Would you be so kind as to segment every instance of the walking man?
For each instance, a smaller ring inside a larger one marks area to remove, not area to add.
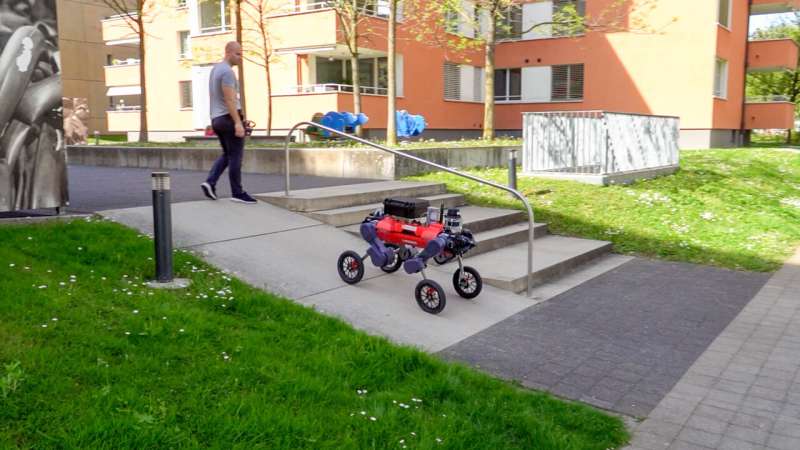
[[[206,197],[216,201],[216,183],[226,168],[228,169],[233,201],[242,203],[255,204],[256,200],[243,190],[241,183],[241,168],[243,156],[245,132],[239,96],[239,84],[234,74],[232,67],[242,63],[242,46],[234,41],[226,43],[224,60],[213,67],[209,79],[210,113],[213,130],[218,137],[224,153],[215,162],[205,182],[200,185]]]

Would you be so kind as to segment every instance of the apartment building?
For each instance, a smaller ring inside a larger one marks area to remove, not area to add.
[[[733,145],[741,138],[743,130],[792,127],[795,106],[779,99],[762,99],[750,102],[743,96],[746,71],[793,70],[798,62],[798,47],[791,39],[748,42],[748,24],[750,15],[781,12],[800,7],[800,0],[658,0],[651,11],[613,11],[623,22],[604,28],[601,18],[609,15],[614,0],[529,0],[510,11],[496,50],[495,96],[497,132],[519,135],[524,111],[600,110],[681,117],[682,146],[692,148]],[[151,139],[177,140],[200,131],[208,124],[207,80],[211,65],[222,57],[223,44],[236,36],[229,0],[179,0],[150,17],[146,41],[148,109]],[[341,23],[326,2],[289,1],[274,7],[266,19],[272,42],[273,129],[277,135],[317,112],[353,110],[352,77]],[[483,124],[483,51],[453,51],[434,42],[419,42],[413,20],[401,17],[398,29],[398,108],[424,115],[428,123],[427,137],[478,137]],[[363,28],[368,37],[360,42],[360,64],[363,110],[371,119],[365,130],[375,136],[384,132],[386,124],[386,2],[378,0],[366,11],[370,16]],[[139,78],[136,58],[104,67],[109,99],[108,124],[111,131],[133,133],[138,130]],[[252,62],[244,62],[247,116],[263,126],[267,113],[265,70]],[[533,26],[552,21],[554,11],[571,2],[598,25],[579,35],[565,36],[548,26]],[[130,45],[138,41],[121,17],[102,21],[103,37],[107,46]],[[475,32],[463,23],[453,22],[446,32],[468,36]]]
[[[108,132],[107,119],[108,100],[104,69],[104,65],[111,65],[113,60],[134,57],[139,53],[135,47],[126,46],[109,47],[103,39],[101,19],[111,14],[112,10],[100,0],[57,0],[57,9],[59,40],[59,47],[61,56],[63,92],[64,97],[87,99],[90,113],[87,125],[90,131]]]

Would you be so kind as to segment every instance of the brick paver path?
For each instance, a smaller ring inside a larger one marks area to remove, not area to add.
[[[693,365],[643,423],[635,429],[630,449],[759,449],[800,450],[800,317],[800,249],[768,282]]]

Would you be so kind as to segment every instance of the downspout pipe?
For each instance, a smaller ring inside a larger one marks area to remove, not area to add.
[[[747,21],[745,37],[745,49],[743,71],[742,99],[740,119],[739,147],[744,147],[746,143],[749,145],[745,138],[747,132],[746,129],[746,88],[748,68],[749,48],[749,31],[752,9],[752,0],[748,0],[747,5]]]

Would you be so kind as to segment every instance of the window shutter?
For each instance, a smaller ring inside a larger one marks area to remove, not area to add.
[[[578,100],[583,99],[584,85],[584,64],[578,64],[569,66],[570,71],[569,86],[569,94],[568,98],[571,100]]]
[[[461,100],[461,79],[460,66],[456,64],[445,62],[443,66],[444,96],[445,100]]]
[[[192,95],[193,97],[192,88],[192,81],[180,81],[181,103],[181,108],[192,108]]]
[[[568,96],[568,78],[569,66],[563,65],[552,66],[551,96],[552,100],[566,100]]]

